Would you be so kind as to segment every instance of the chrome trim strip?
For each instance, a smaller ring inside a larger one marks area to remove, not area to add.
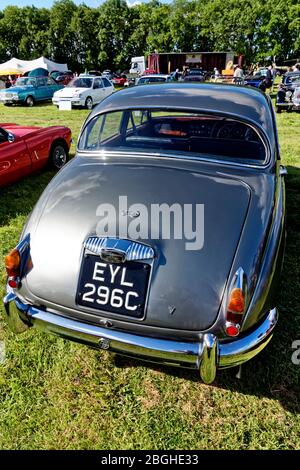
[[[220,343],[214,335],[208,333],[199,336],[199,342],[186,342],[142,336],[93,325],[81,322],[42,310],[30,305],[22,303],[11,290],[4,299],[6,315],[10,328],[16,333],[20,333],[30,326],[68,339],[102,349],[132,357],[175,366],[179,366],[199,370],[202,380],[206,383],[210,383],[214,380],[217,368],[226,368],[235,366],[249,360],[262,350],[269,342],[278,319],[278,312],[275,308],[268,312],[267,316],[257,328],[243,337],[226,343]]]

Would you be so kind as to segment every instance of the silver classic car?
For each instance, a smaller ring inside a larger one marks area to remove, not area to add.
[[[215,84],[162,84],[154,87],[144,86],[129,88],[108,97],[91,112],[82,128],[78,143],[77,155],[52,180],[37,203],[24,228],[19,243],[6,257],[7,294],[4,300],[7,320],[14,332],[21,332],[32,327],[98,348],[140,359],[198,370],[203,381],[210,384],[215,378],[217,370],[240,365],[260,352],[271,339],[278,317],[274,299],[283,258],[285,234],[285,197],[283,176],[286,171],[281,165],[274,113],[269,98],[257,89]]]

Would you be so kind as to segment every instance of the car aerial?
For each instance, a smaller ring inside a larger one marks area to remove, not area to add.
[[[0,124],[0,187],[14,182],[44,167],[48,164],[57,169],[59,169],[66,163],[71,142],[71,130],[63,126],[53,126],[44,128],[35,126],[25,126],[9,123]]]
[[[91,109],[96,104],[100,102],[115,91],[113,84],[105,77],[100,77],[88,75],[80,75],[69,82],[67,86],[53,95],[52,101],[54,105],[58,106],[62,102],[71,102],[71,107],[82,106]]]
[[[141,85],[158,83],[162,83],[171,81],[170,75],[164,74],[146,74],[148,75],[144,75],[139,78],[137,78],[135,84],[137,85]]]
[[[186,74],[187,75],[182,76],[183,81],[186,82],[204,82],[206,78],[206,72],[199,68],[190,68]]]
[[[39,102],[50,100],[55,92],[64,87],[58,84],[50,77],[22,77],[17,79],[15,85],[5,90],[0,90],[0,101],[5,105],[24,104],[30,107]]]
[[[217,370],[239,365],[257,355],[270,341],[278,316],[274,298],[283,257],[285,233],[284,167],[281,166],[275,119],[270,98],[256,89],[218,84],[168,84],[128,88],[108,97],[89,114],[81,130],[76,156],[52,180],[37,203],[24,228],[19,244],[6,256],[5,263],[8,277],[7,294],[4,300],[6,320],[14,332],[20,332],[32,327],[98,348],[136,358],[198,370],[203,381],[209,383],[214,380]]]

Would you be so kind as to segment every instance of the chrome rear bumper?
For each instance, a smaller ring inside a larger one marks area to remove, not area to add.
[[[4,299],[4,303],[7,323],[15,333],[19,333],[32,326],[43,331],[50,333],[97,348],[108,350],[115,353],[150,361],[175,366],[179,366],[199,370],[202,380],[206,383],[211,383],[215,378],[217,369],[232,367],[249,360],[261,351],[271,339],[278,317],[278,313],[276,309],[269,311],[265,319],[255,330],[240,338],[226,343],[221,343],[214,334],[206,333],[199,336],[199,342],[184,342],[137,335],[84,323],[39,309],[31,305],[22,303],[14,293],[10,291]]]

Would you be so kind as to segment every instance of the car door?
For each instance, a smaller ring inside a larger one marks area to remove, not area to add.
[[[47,93],[48,91],[47,99],[51,99],[52,98],[54,93],[60,89],[64,88],[63,87],[63,85],[57,84],[51,77],[47,77]]]
[[[104,86],[104,91],[105,89],[104,95],[105,97],[111,95],[113,92],[115,90],[113,85],[106,77],[102,77],[102,81]]]
[[[41,132],[31,134],[29,137],[26,137],[26,142],[28,150],[30,153],[33,171],[40,169],[44,167],[47,161],[49,156],[49,152],[53,138],[53,137],[47,128],[40,131]]]
[[[8,133],[0,128],[0,187],[13,182],[27,175],[31,172],[31,159],[26,144],[21,138],[15,137],[15,141],[10,141]]]
[[[101,78],[95,78],[93,81],[93,97],[92,95],[93,101],[94,103],[98,103],[102,101],[104,99],[105,95],[105,91]]]
[[[36,96],[36,100],[41,101],[49,99],[51,97],[49,94],[49,90],[47,84],[47,77],[39,77],[41,78],[37,78]]]

